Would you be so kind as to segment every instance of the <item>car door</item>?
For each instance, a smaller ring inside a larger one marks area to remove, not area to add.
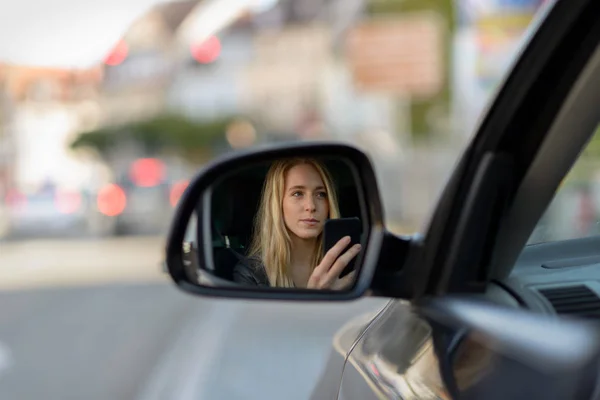
[[[591,89],[598,55],[600,3],[594,0],[558,0],[542,9],[530,32],[530,39],[491,105],[476,134],[461,158],[435,209],[424,239],[410,250],[409,262],[401,269],[386,272],[388,278],[400,273],[411,276],[413,285],[404,289],[414,299],[455,293],[468,294],[517,308],[524,306],[505,284],[517,257],[560,183],[598,123],[597,115],[587,110],[591,104],[598,104],[600,91]],[[401,398],[444,398],[445,393],[431,339],[435,327],[421,318],[409,302],[397,301],[374,319],[349,352],[337,399]],[[381,276],[381,294],[391,290]]]

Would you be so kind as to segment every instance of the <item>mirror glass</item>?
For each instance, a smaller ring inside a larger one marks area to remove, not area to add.
[[[199,201],[197,209],[189,224],[183,249],[186,267],[193,282],[199,285],[248,287],[258,290],[273,288],[335,290],[348,290],[352,288],[358,276],[370,229],[358,172],[352,163],[340,157],[287,157],[250,164],[219,178]]]
[[[597,343],[597,337],[594,328],[586,331],[574,321],[567,321],[571,326],[566,325],[560,326],[564,321],[547,319],[554,325],[547,324],[553,331],[554,337],[546,339],[543,344],[531,333],[530,344],[515,335],[512,343],[508,340],[481,332],[466,332],[454,352],[451,362],[451,372],[458,398],[467,400],[484,398],[492,400],[515,399],[547,399],[592,398],[582,393],[594,387],[597,374],[597,348],[591,343]],[[564,346],[564,335],[559,331],[563,329],[580,338],[575,345]]]

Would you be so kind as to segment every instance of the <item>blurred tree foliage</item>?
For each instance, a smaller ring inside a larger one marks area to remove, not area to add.
[[[132,143],[138,145],[147,156],[157,156],[167,154],[176,154],[193,163],[201,163],[211,156],[212,151],[215,146],[220,146],[225,140],[225,132],[228,125],[233,119],[232,117],[223,118],[207,121],[195,121],[183,116],[175,114],[164,114],[151,119],[132,123],[121,126],[105,127],[79,134],[71,144],[71,149],[89,148],[93,149],[105,160],[109,160],[111,152],[123,144]]]
[[[600,125],[599,125],[588,143],[582,152],[579,159],[577,159],[573,167],[567,177],[568,181],[573,184],[588,184],[594,177],[597,171],[600,170]]]
[[[407,13],[422,11],[433,11],[438,13],[444,22],[445,34],[443,41],[444,47],[443,51],[444,69],[444,84],[440,93],[430,99],[416,100],[411,101],[411,112],[412,132],[415,138],[424,137],[434,132],[436,128],[432,126],[429,116],[432,110],[439,107],[445,115],[450,112],[450,103],[451,99],[450,86],[452,74],[451,68],[453,35],[456,29],[456,20],[453,0],[369,0],[366,10],[368,15],[375,17],[380,16],[399,15]]]
[[[590,140],[583,152],[583,156],[587,158],[592,158],[600,161],[600,125],[599,125]]]

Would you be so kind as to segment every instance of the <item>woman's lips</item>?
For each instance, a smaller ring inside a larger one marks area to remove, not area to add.
[[[314,219],[303,219],[299,221],[309,226],[316,226],[319,222],[318,220]]]

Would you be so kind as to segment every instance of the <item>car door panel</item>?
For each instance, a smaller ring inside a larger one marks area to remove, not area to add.
[[[368,327],[376,322],[394,302],[389,300],[383,307],[376,308],[371,312],[359,315],[346,323],[335,335],[332,342],[332,349],[322,375],[314,389],[312,394],[311,399],[316,400],[331,399],[333,400],[337,398],[343,373],[348,356],[359,341],[362,336],[368,329]]]
[[[438,358],[434,351],[432,337],[435,327],[416,313],[410,303],[405,301],[394,301],[361,337],[350,353],[344,369],[338,400],[392,398],[411,399],[446,398],[446,389],[439,372]],[[521,309],[521,305],[514,296],[501,285],[492,284],[484,294],[480,296],[494,303]]]
[[[444,393],[444,387],[437,366],[437,358],[433,351],[430,325],[424,320],[413,312],[410,302],[396,301],[368,330],[361,338],[350,354],[344,370],[338,400],[393,398],[426,398],[434,393]]]

